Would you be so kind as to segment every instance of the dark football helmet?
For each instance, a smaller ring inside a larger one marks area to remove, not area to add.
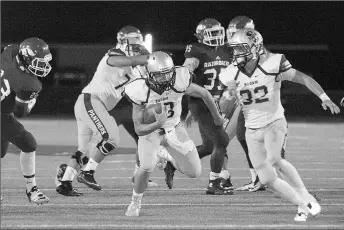
[[[146,69],[148,74],[148,79],[149,86],[151,89],[159,94],[161,94],[165,91],[170,90],[173,86],[175,82],[176,78],[176,73],[174,64],[172,59],[167,53],[160,51],[156,51],[149,55],[149,57],[147,61]]]
[[[199,23],[196,29],[196,31],[195,35],[197,38],[199,42],[205,44],[209,46],[220,46],[224,44],[225,34],[224,27],[222,27],[220,22],[215,19],[211,18],[206,18]]]
[[[41,39],[36,37],[32,37],[24,40],[19,46],[19,50],[18,57],[23,67],[33,74],[39,77],[44,77],[48,75],[52,68],[48,61],[52,61],[52,57],[47,43]]]
[[[228,42],[230,39],[237,30],[247,28],[251,29],[255,29],[255,25],[252,19],[246,16],[237,16],[231,20],[226,31],[227,38]]]
[[[129,56],[133,56],[132,47],[129,45],[135,45],[135,44],[139,45],[143,45],[143,36],[139,29],[133,26],[124,26],[117,34],[117,43],[116,48],[120,49],[121,50]]]

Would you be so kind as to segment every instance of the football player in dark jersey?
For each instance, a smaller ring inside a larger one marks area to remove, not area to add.
[[[224,86],[219,80],[219,75],[222,69],[226,68],[230,63],[231,56],[224,44],[225,34],[225,30],[218,21],[212,18],[206,18],[198,24],[195,35],[198,39],[198,43],[194,43],[187,45],[186,50],[184,54],[186,59],[183,66],[187,66],[194,75],[193,82],[207,89],[212,95],[215,101],[219,101],[224,91]],[[229,138],[225,131],[223,126],[216,126],[212,120],[211,114],[203,102],[197,98],[189,97],[188,106],[191,114],[198,123],[199,129],[202,139],[203,144],[197,147],[200,158],[211,154],[210,164],[211,168],[209,184],[205,194],[225,195],[223,194],[233,194],[233,186],[230,179],[229,173],[221,173],[226,153],[226,149],[229,143]]]
[[[30,202],[38,204],[49,203],[49,198],[42,193],[38,188],[36,184],[35,173],[35,152],[37,147],[37,143],[34,136],[28,131],[24,127],[15,117],[22,117],[30,113],[35,104],[38,93],[42,90],[42,85],[37,77],[46,77],[52,69],[49,63],[52,59],[48,44],[41,39],[33,37],[25,40],[19,45],[10,45],[5,48],[1,55],[1,158],[5,157],[10,142],[16,146],[21,150],[20,159],[21,170],[23,174],[26,184],[26,194]]]

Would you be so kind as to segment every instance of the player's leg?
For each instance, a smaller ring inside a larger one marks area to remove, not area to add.
[[[282,177],[301,197],[305,202],[310,203],[317,203],[316,198],[311,195],[307,190],[299,174],[294,166],[286,160],[279,156],[273,162],[274,167],[278,170]],[[270,141],[274,138],[272,131],[267,133],[265,139],[267,140],[265,145],[268,152],[273,152],[277,155],[281,153],[281,151],[285,146],[286,141],[285,140],[287,135],[285,131],[284,136],[281,135],[281,139],[283,138],[283,141],[281,145],[277,145],[277,143]],[[286,122],[285,119],[282,119],[277,121],[272,125],[271,129],[278,130],[274,132],[278,132],[281,130],[286,130]],[[307,216],[305,213],[305,216],[302,216],[300,221],[304,221],[302,218],[306,218]],[[297,214],[296,219],[300,219],[300,213]],[[298,207],[301,209],[302,210],[302,207]],[[299,212],[304,212],[304,211]]]
[[[200,159],[198,155],[196,147],[193,141],[189,137],[187,132],[183,125],[177,125],[174,130],[166,134],[163,143],[167,150],[171,155],[174,167],[181,173],[191,178],[195,178],[200,176],[202,168]]]
[[[151,173],[154,169],[157,161],[157,155],[159,148],[161,140],[159,134],[154,132],[150,134],[145,136],[140,136],[138,143],[138,149],[140,161],[140,167],[137,171],[135,175],[134,183],[134,187],[132,196],[132,200],[126,211],[125,216],[139,216],[141,208],[141,201],[149,179]]]
[[[21,170],[25,180],[26,184],[26,194],[30,202],[33,202],[37,204],[43,204],[49,202],[49,198],[42,193],[38,188],[36,183],[35,172],[35,160],[37,144],[36,140],[33,135],[24,128],[23,125],[12,116],[8,115],[9,116],[2,116],[1,125],[2,135],[7,136],[8,141],[9,141],[18,147],[21,151],[20,156],[20,160]]]
[[[77,178],[78,182],[83,183],[92,188],[96,190],[100,190],[101,186],[97,184],[94,178],[94,173],[99,163],[118,145],[119,141],[119,132],[118,127],[114,118],[110,116],[108,112],[101,101],[96,97],[90,94],[82,94],[81,96],[84,101],[84,105],[76,109],[79,113],[78,117],[83,117],[82,121],[83,120],[93,132],[95,136],[96,145],[92,146],[92,150],[90,150],[90,157],[88,162],[85,167],[82,171]]]
[[[132,118],[132,103],[128,101],[126,97],[123,97],[112,111],[109,112],[115,119],[119,127],[121,124],[124,128],[135,141],[136,145],[138,144],[138,136],[135,131],[134,124]],[[136,148],[135,157],[136,162],[132,179],[132,183],[134,183],[134,176],[138,169],[140,165],[140,163],[137,149]],[[149,178],[148,187],[156,187],[159,185],[150,179]]]
[[[233,187],[232,183],[226,183],[230,185],[224,189],[223,184],[223,180],[220,176],[224,162],[224,155],[225,157],[227,147],[229,143],[229,139],[227,134],[222,126],[216,126],[213,121],[211,114],[204,112],[200,117],[198,121],[198,125],[202,127],[205,132],[207,136],[212,142],[214,144],[214,148],[211,155],[210,162],[210,166],[211,170],[210,175],[209,185],[206,192],[208,194],[222,195],[225,194],[233,194],[233,192],[227,190],[231,190]],[[230,178],[227,179],[230,180]]]
[[[72,187],[72,182],[82,167],[88,163],[89,159],[86,155],[88,151],[88,145],[92,137],[93,132],[88,126],[88,125],[83,122],[81,117],[76,116],[77,121],[78,137],[78,151],[73,154],[69,160],[68,165],[63,164],[59,166],[56,178],[60,181],[57,185],[56,191],[61,194],[67,196],[78,196],[83,195]],[[78,100],[76,104],[80,102],[78,102]]]
[[[286,182],[283,180],[278,178],[276,172],[273,167],[273,163],[274,164],[281,159],[280,150],[283,144],[285,133],[286,135],[286,127],[282,129],[280,126],[277,130],[274,126],[273,123],[263,128],[255,130],[251,129],[246,129],[246,139],[248,146],[251,161],[262,183],[268,185],[271,190],[275,193],[284,198],[292,202],[308,212],[309,210],[307,207],[308,203],[304,201],[300,195]]]

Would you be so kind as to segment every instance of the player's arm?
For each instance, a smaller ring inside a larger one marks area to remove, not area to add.
[[[134,66],[141,65],[145,65],[147,62],[149,56],[149,52],[148,51],[143,45],[136,44],[131,46],[132,52],[140,55],[135,56],[126,56],[121,50],[117,49],[112,49],[108,51],[108,55],[107,64],[111,66],[118,67]]]
[[[38,92],[36,91],[21,91],[16,94],[14,111],[14,115],[17,117],[23,117],[30,113],[36,102],[36,99],[38,95]]]
[[[183,66],[188,68],[190,72],[194,72],[194,70],[198,67],[200,62],[198,58],[192,57],[188,57],[190,58],[186,58],[183,64]]]
[[[343,97],[340,103],[342,107],[343,106],[344,108],[344,97]]]
[[[143,121],[143,116],[145,108],[145,106],[138,105],[134,103],[133,104],[133,113],[132,117],[134,124],[135,132],[136,132],[138,136],[142,136],[147,135],[153,132],[157,129],[162,127],[162,126],[165,122],[162,123],[158,118],[155,122],[154,122],[150,124],[144,124]]]
[[[322,105],[325,111],[328,107],[330,109],[332,114],[336,112],[336,114],[340,112],[340,110],[338,106],[334,104],[324,91],[322,87],[311,77],[304,73],[293,68],[291,68],[286,71],[281,73],[278,77],[282,80],[286,80],[301,84],[307,87],[308,89],[322,100]]]
[[[216,125],[222,125],[224,121],[223,117],[221,116],[219,112],[212,96],[209,92],[208,90],[197,85],[198,84],[191,83],[187,89],[186,88],[185,94],[186,94],[190,96],[197,97],[202,99],[209,109],[212,115]]]

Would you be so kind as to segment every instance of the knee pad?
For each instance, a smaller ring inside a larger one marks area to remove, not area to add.
[[[257,173],[262,184],[266,185],[267,184],[271,182],[272,182],[277,179],[277,174],[272,165],[267,162],[266,162],[256,167],[255,168],[255,169]]]
[[[107,155],[116,147],[116,144],[114,142],[107,140],[102,140],[102,141],[98,143],[96,147],[100,150],[100,152],[106,156]]]
[[[26,131],[15,136],[14,140],[15,140],[13,144],[15,144],[21,151],[26,152],[32,152],[36,151],[37,145],[37,143],[34,137],[30,132]]]
[[[80,166],[81,168],[82,166],[87,164],[89,160],[89,157],[82,153],[83,152],[78,151],[74,153],[71,157],[71,158],[76,160],[76,161]]]

